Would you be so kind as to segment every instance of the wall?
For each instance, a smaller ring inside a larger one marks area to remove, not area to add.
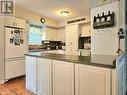
[[[90,15],[86,15],[88,16],[83,16],[87,19],[86,20],[85,22],[87,23],[81,24],[81,32],[79,30],[80,34],[82,32],[82,34],[87,34],[91,35],[91,34],[87,32],[90,32]],[[66,33],[65,28],[66,24],[67,26],[67,21],[62,22],[64,21],[58,23],[58,32],[63,32],[64,36],[66,34],[65,31]],[[78,18],[80,18],[79,16]],[[65,37],[63,38],[65,39]],[[63,41],[65,42],[65,40]],[[76,19],[76,18],[75,17],[75,19]],[[69,20],[68,19],[68,21],[69,21]]]
[[[4,18],[3,20],[0,16],[0,84],[4,82],[4,35],[3,37],[4,33]]]
[[[15,10],[16,8],[15,13],[16,17],[18,17],[26,20],[32,23],[38,24],[42,24],[40,22],[40,18],[42,18],[42,17],[46,19],[46,21],[45,25],[52,26],[56,27],[58,24],[58,22],[52,19],[45,17],[33,12],[27,10],[17,6],[16,6]]]
[[[127,54],[127,22],[125,22],[126,35],[125,38],[125,48]],[[127,0],[123,0],[126,2],[123,3],[125,7],[126,14],[124,14],[124,20],[127,21]]]
[[[92,20],[91,25],[92,36],[91,41],[92,41],[91,48],[92,49],[91,52],[93,54],[111,55],[115,55],[117,54],[116,52],[118,48],[118,39],[117,34],[119,30],[119,14],[118,3],[119,5],[118,1],[116,1],[105,5],[94,8],[91,9],[91,22]],[[95,15],[96,17],[98,13],[102,14],[102,12],[108,12],[110,9],[111,13],[112,11],[115,12],[115,26],[110,28],[102,29],[93,29],[93,18]]]
[[[99,6],[110,3],[116,1],[120,1],[118,0],[90,0],[90,6],[91,8]]]
[[[79,18],[68,19],[70,20],[62,21],[58,22],[58,27],[65,27],[67,25],[67,21],[74,20],[74,19],[83,18],[81,17],[77,17]],[[82,16],[86,18],[85,22],[90,22],[90,15],[85,15],[87,16]]]

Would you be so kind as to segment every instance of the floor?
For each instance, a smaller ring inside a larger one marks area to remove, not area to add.
[[[20,77],[22,78],[15,79],[8,82],[2,85],[0,85],[0,95],[36,95],[34,94],[30,91],[29,92],[26,88],[25,90],[25,78],[24,77]]]

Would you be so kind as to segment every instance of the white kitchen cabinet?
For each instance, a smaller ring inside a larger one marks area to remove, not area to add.
[[[57,33],[56,29],[45,27],[47,28],[44,28],[43,36],[42,40],[47,40],[56,41],[57,39]]]
[[[61,61],[59,61],[53,60],[53,95],[74,95],[74,64],[72,63]]]
[[[37,71],[36,67],[37,61],[36,57],[26,56],[26,88],[30,90],[35,93],[37,92],[37,82],[36,84],[37,80],[37,77],[36,72],[37,74],[36,69]]]
[[[5,25],[8,26],[13,26],[21,28],[26,28],[26,21],[25,20],[14,17],[9,17],[5,18]]]
[[[52,95],[52,63],[51,59],[37,58],[37,91],[38,95]]]
[[[82,24],[82,31],[81,29],[82,33],[83,38],[84,37],[91,36],[91,30],[90,32],[91,25],[90,27],[90,23],[91,22]]]
[[[65,28],[64,27],[62,28],[57,29],[57,40],[60,41],[65,42]]]
[[[88,66],[79,64],[76,64],[75,67],[75,91],[76,91],[75,95],[111,95],[111,70],[109,69],[97,67],[92,66]]]
[[[71,54],[71,55],[76,53],[74,52],[78,52],[78,39],[81,31],[80,30],[80,26],[77,24],[73,24],[75,25],[70,25],[66,26],[66,54]]]

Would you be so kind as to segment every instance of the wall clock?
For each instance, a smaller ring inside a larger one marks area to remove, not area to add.
[[[41,23],[45,23],[45,19],[43,18],[40,19]]]

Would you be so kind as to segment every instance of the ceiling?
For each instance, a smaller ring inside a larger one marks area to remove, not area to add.
[[[90,15],[89,2],[91,0],[15,0],[17,6],[23,7],[23,8],[41,15],[44,16],[51,18],[58,21],[64,21],[66,20],[75,18],[80,17],[86,16]],[[67,10],[71,13],[68,14],[70,15],[66,17],[63,17],[59,15],[58,16],[58,12],[61,10]]]

